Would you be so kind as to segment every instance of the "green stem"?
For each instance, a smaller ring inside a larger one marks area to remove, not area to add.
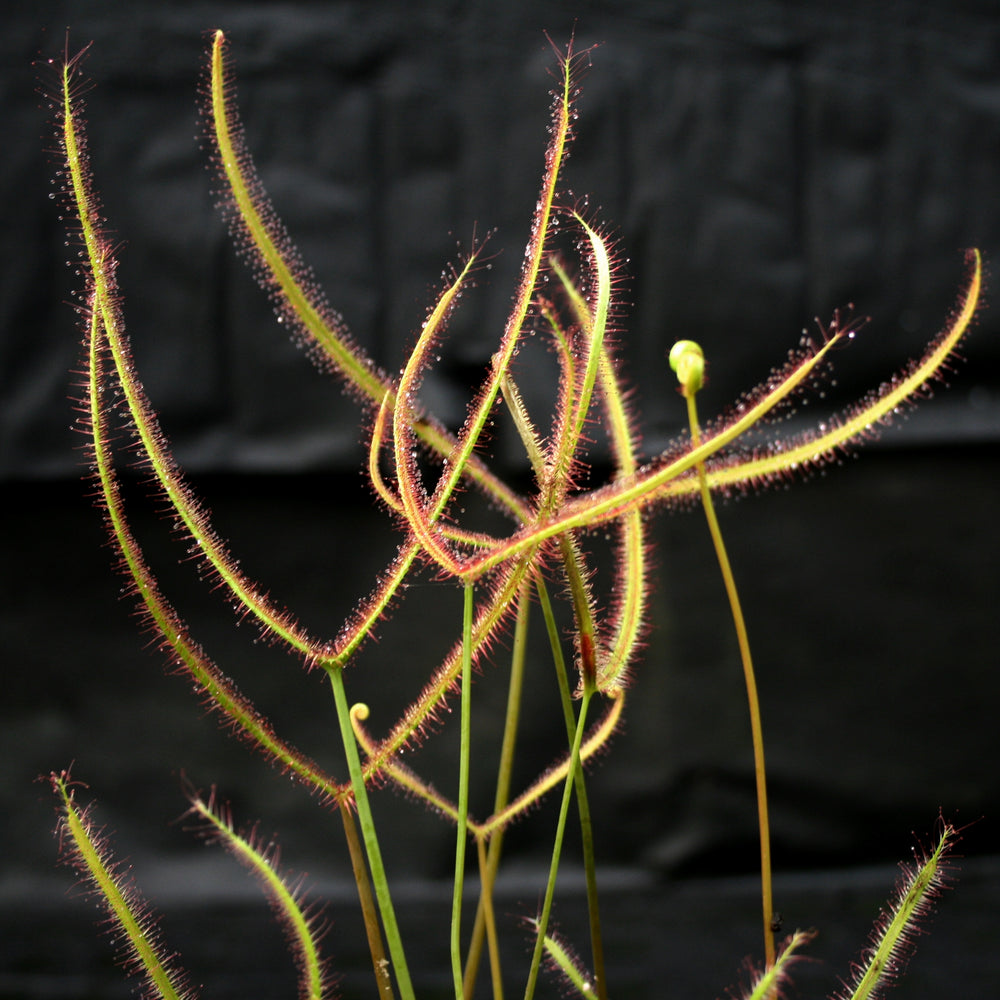
[[[575,789],[577,798],[587,895],[593,969],[599,1000],[607,1000],[607,989],[603,942],[596,877],[596,859],[594,845],[593,828],[583,767],[575,770]],[[543,582],[539,579],[537,588],[551,644],[570,745],[575,736],[571,694],[567,671],[550,598]]]
[[[519,593],[511,660],[511,667],[504,727],[493,810],[494,815],[500,813],[509,803],[513,764],[521,707],[530,613],[529,584],[528,580],[523,584]],[[472,997],[474,993],[488,914],[492,907],[492,892],[501,857],[504,831],[501,826],[490,838],[485,869],[482,879],[481,893],[467,959],[464,984],[466,996]],[[502,1000],[502,989],[497,960],[491,957],[493,969],[494,1000]]]
[[[461,676],[461,714],[460,763],[454,885],[451,924],[451,958],[456,1000],[463,1000],[464,996],[461,945],[461,918],[466,849],[468,837],[467,823],[468,819],[469,773],[471,738],[471,670],[473,633],[474,586],[471,582],[464,585],[463,641]]]
[[[394,994],[388,970],[389,963],[386,956],[377,914],[376,903],[357,831],[355,819],[345,798],[341,798],[338,803],[349,851],[353,873],[357,887],[371,957],[381,1000],[393,1000]]]
[[[762,726],[757,688],[746,626],[736,585],[711,496],[704,463],[699,462],[696,467],[699,479],[701,499],[729,601],[745,677],[752,734],[758,813],[761,874],[762,908],[766,967],[770,968],[775,964],[776,953],[772,923],[774,919],[770,843],[769,816],[766,785],[766,774]],[[700,447],[700,430],[694,392],[685,387],[684,394],[686,399],[693,447]]]
[[[504,996],[499,946],[492,895],[500,859],[503,834],[502,828],[489,842],[489,848],[486,847],[486,835],[477,832],[476,842],[481,884],[480,896],[472,939],[467,956],[463,984],[466,998],[474,996],[484,936],[488,944],[493,1000],[503,1000]]]
[[[545,949],[545,940],[553,902],[556,881],[569,808],[575,784],[575,776],[580,769],[580,749],[588,708],[595,690],[593,683],[585,682],[580,709],[573,738],[570,767],[566,778],[554,842],[549,874],[541,915],[536,923],[536,938],[524,1000],[533,1000],[542,956]]]
[[[334,695],[339,725],[352,784],[363,839],[391,960],[402,1000],[416,1000],[395,915],[386,874],[368,798],[359,754],[350,719],[350,713],[341,666],[328,669]]]

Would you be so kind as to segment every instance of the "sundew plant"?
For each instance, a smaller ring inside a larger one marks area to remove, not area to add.
[[[85,352],[79,407],[97,496],[132,596],[173,668],[185,674],[222,725],[288,774],[343,828],[372,960],[373,996],[410,1000],[418,995],[384,857],[391,848],[374,820],[369,797],[393,785],[436,812],[455,849],[450,931],[439,958],[450,969],[456,1000],[478,994],[534,996],[544,978],[569,996],[614,997],[605,969],[586,770],[626,715],[629,687],[642,684],[642,651],[652,579],[649,517],[685,505],[702,507],[729,600],[745,678],[756,775],[761,868],[762,962],[744,997],[777,997],[810,933],[798,930],[780,942],[773,905],[764,744],[751,654],[737,589],[713,506],[714,495],[770,483],[824,465],[889,424],[946,371],[978,308],[983,270],[978,252],[969,251],[964,289],[944,328],[920,356],[841,414],[807,433],[747,443],[747,432],[800,397],[824,375],[830,353],[855,338],[862,324],[835,314],[720,418],[702,424],[695,404],[707,365],[699,344],[680,340],[663,361],[675,374],[690,433],[661,455],[640,454],[638,422],[615,357],[622,331],[621,252],[600,222],[566,193],[561,181],[572,137],[582,51],[557,52],[551,123],[541,187],[512,307],[460,428],[445,427],[422,405],[421,384],[436,363],[453,312],[489,256],[479,242],[452,266],[397,374],[378,369],[344,328],[276,216],[255,171],[236,107],[233,73],[223,32],[215,32],[207,59],[206,121],[231,233],[281,319],[356,401],[368,449],[367,473],[374,499],[399,537],[397,554],[376,580],[358,580],[359,600],[351,617],[326,636],[313,635],[244,573],[175,461],[133,362],[116,277],[116,259],[88,162],[79,54],[61,62],[61,86],[52,101],[58,124],[59,183],[80,253],[80,316]],[[343,755],[342,772],[332,774],[296,749],[210,658],[162,590],[129,523],[117,466],[121,453],[141,465],[207,579],[262,636],[328,679]],[[197,995],[96,822],[77,775],[52,773],[62,853],[104,905],[127,967],[142,980],[147,995],[172,999]],[[395,722],[375,733],[376,712],[350,698],[357,655],[403,598],[412,574],[429,572],[464,595],[450,650],[440,662],[423,663],[425,685]],[[304,999],[337,995],[319,910],[282,874],[274,848],[237,823],[221,791],[190,791],[189,819],[205,837],[222,845],[257,878],[284,926]],[[957,829],[940,818],[935,836],[905,871],[839,999],[878,997],[904,966],[919,925],[948,876]],[[559,802],[548,877],[538,888],[536,915],[518,928],[529,942],[522,969],[502,966],[494,892],[505,832],[547,795]],[[551,726],[566,730],[566,751],[527,788],[512,786],[520,707],[527,693],[528,619],[539,613],[548,645],[533,657],[550,662],[562,699],[552,704]],[[586,876],[590,942],[566,942],[552,932],[550,917],[570,810],[576,811]],[[477,675],[506,670],[509,691],[495,773],[485,774],[469,756]],[[532,412],[518,388],[518,351],[529,335],[547,343],[557,374],[547,412]],[[460,730],[450,787],[431,786],[406,751],[437,736],[447,722]],[[531,486],[515,489],[496,475],[488,446],[494,421],[508,420],[522,443]],[[507,518],[502,532],[468,519],[462,497],[476,493]],[[613,459],[611,477],[599,483],[587,458],[597,441]],[[597,570],[591,543],[596,532],[613,540],[611,565]],[[472,814],[471,783],[493,789],[492,814]]]

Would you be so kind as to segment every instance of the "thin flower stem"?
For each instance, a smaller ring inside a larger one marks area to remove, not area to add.
[[[461,721],[457,831],[456,836],[455,867],[451,925],[451,958],[456,1000],[463,1000],[464,996],[461,945],[461,918],[466,849],[468,837],[467,823],[468,815],[469,772],[471,741],[471,701],[474,588],[473,583],[466,583],[464,587],[463,638],[461,680]]]
[[[476,836],[477,853],[482,887],[475,931],[479,928],[481,922],[485,930],[490,958],[491,982],[494,1000],[503,1000],[504,995],[500,956],[499,938],[497,932],[492,896],[500,855],[499,845],[502,840],[502,831],[494,850],[494,841],[489,842],[491,846],[487,849],[485,836],[480,835]],[[463,984],[466,997],[473,997],[475,989],[475,981],[478,970],[480,945],[475,955],[471,946],[467,960]]]
[[[341,815],[364,922],[369,949],[381,1000],[395,1000],[391,978],[388,973],[389,964],[378,920],[377,906],[364,857],[363,848],[358,835],[356,821],[346,800],[342,798],[339,803],[339,810]]]
[[[596,874],[596,858],[594,844],[593,825],[583,767],[578,766],[575,773],[575,787],[577,798],[588,905],[588,914],[593,966],[599,1000],[608,1000],[602,926],[601,922]]]
[[[566,778],[554,842],[550,868],[541,915],[535,923],[536,939],[523,1000],[533,1000],[542,956],[545,950],[545,938],[551,913],[568,812],[574,788],[576,772],[581,769],[580,750],[589,705],[596,689],[590,682],[585,682],[573,742],[569,769]]]
[[[575,782],[581,831],[581,836],[587,895],[593,966],[599,1000],[607,1000],[607,989],[603,943],[596,877],[596,860],[594,847],[593,828],[584,772],[581,766],[576,771]],[[550,598],[543,582],[539,579],[537,588],[547,627],[554,660],[569,740],[572,746],[574,738],[574,722],[569,681]]]
[[[766,966],[770,968],[774,964],[776,953],[772,924],[774,917],[771,862],[769,815],[762,725],[758,694],[747,632],[738,593],[712,501],[705,479],[704,466],[699,466],[699,476],[702,482],[702,500],[729,600],[744,672],[752,734],[758,814],[760,850],[762,911]]]
[[[372,879],[395,976],[402,1000],[416,1000],[398,926],[365,785],[361,761],[352,727],[342,668],[338,667],[328,670],[335,699],[338,721],[352,783],[358,815]]]
[[[751,725],[757,797],[760,848],[762,908],[766,969],[774,966],[776,953],[772,923],[774,918],[769,824],[764,747],[759,701],[747,630],[735,580],[715,511],[704,463],[700,462],[696,465],[702,503],[729,601],[743,667]],[[705,362],[700,347],[689,341],[681,341],[671,350],[670,361],[679,378],[686,401],[693,449],[700,448],[701,434],[695,397],[702,384]]]
[[[525,581],[519,594],[511,660],[511,667],[504,727],[494,802],[494,814],[501,812],[509,803],[514,754],[520,718],[530,612],[530,581]],[[490,836],[485,869],[481,868],[481,893],[466,964],[464,984],[466,996],[474,996],[484,934],[487,930],[492,912],[492,893],[502,851],[504,832],[502,826]],[[495,1000],[502,1000],[502,985],[499,973],[499,956],[494,958],[491,944],[491,964]],[[477,842],[481,850],[488,837],[477,832]]]

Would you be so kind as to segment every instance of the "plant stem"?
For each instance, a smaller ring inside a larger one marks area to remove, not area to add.
[[[494,815],[500,813],[509,803],[513,762],[521,708],[531,602],[530,597],[531,580],[523,583],[519,592],[511,659],[511,668],[504,725],[493,810]],[[466,964],[464,984],[466,996],[470,997],[474,995],[484,934],[488,931],[488,922],[492,909],[492,893],[502,851],[504,831],[502,826],[490,836],[485,869],[481,866],[481,893]],[[491,943],[491,966],[493,981],[494,1000],[502,1000],[503,993],[498,960]]]
[[[371,957],[381,1000],[393,1000],[394,996],[381,930],[379,926],[376,905],[358,834],[354,817],[346,800],[342,797],[338,803],[350,855],[353,873],[357,887]]]
[[[393,907],[386,874],[368,798],[359,754],[350,719],[350,711],[343,679],[343,668],[338,666],[327,669],[333,690],[340,729],[370,870],[388,947],[401,997],[405,1000],[416,1000]]]
[[[536,940],[524,996],[524,1000],[532,1000],[537,981],[554,895],[555,887],[569,807],[574,788],[576,774],[581,769],[580,750],[589,705],[595,690],[594,686],[589,682],[584,685],[579,713],[573,738],[570,766],[566,778],[554,842],[549,874],[541,915],[535,924]]]
[[[468,837],[467,823],[468,819],[469,773],[471,738],[471,675],[474,587],[473,583],[466,583],[464,589],[463,640],[461,678],[461,721],[458,807],[454,884],[451,924],[451,958],[456,1000],[463,1000],[464,996],[461,945],[461,918],[466,848]]]
[[[700,461],[696,467],[700,485],[701,499],[729,601],[745,677],[752,734],[758,813],[761,873],[762,909],[766,967],[771,968],[775,962],[776,954],[772,924],[774,918],[773,903],[768,803],[767,799],[765,762],[762,727],[757,688],[746,626],[737,589],[715,511],[704,464]],[[700,430],[694,392],[685,387],[684,393],[686,399],[693,447],[700,447]]]
[[[593,828],[583,768],[579,767],[575,773],[575,788],[577,797],[587,894],[593,968],[593,974],[599,1000],[607,1000],[607,987],[603,943],[596,878],[596,861],[594,847]],[[542,580],[538,579],[537,588],[550,639],[567,729],[567,733],[571,746],[574,738],[574,722],[569,681],[550,598]]]
[[[487,848],[485,835],[477,834],[476,842],[481,884],[480,896],[472,940],[467,957],[463,985],[466,997],[474,996],[484,934],[488,943],[493,1000],[502,1000],[504,996],[499,946],[492,895],[501,852],[502,830],[491,839]]]

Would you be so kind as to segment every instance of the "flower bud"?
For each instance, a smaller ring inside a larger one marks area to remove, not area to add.
[[[677,376],[685,396],[692,395],[701,389],[704,381],[705,364],[703,351],[696,342],[689,340],[680,340],[674,344],[669,354],[669,362],[670,366]]]

